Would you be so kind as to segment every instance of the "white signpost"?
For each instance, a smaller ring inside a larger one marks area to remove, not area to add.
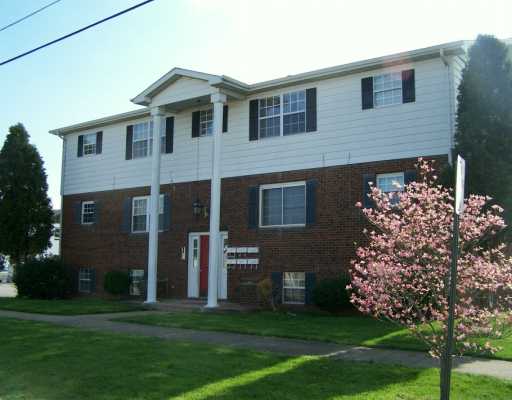
[[[452,256],[450,273],[449,278],[449,303],[447,331],[446,337],[445,350],[441,360],[441,400],[449,400],[450,394],[450,388],[452,361],[453,341],[454,317],[456,298],[457,270],[458,247],[459,237],[459,218],[464,209],[465,170],[465,160],[458,155],[456,165],[456,173],[455,180],[456,184],[455,191],[455,202],[453,224],[453,233]]]

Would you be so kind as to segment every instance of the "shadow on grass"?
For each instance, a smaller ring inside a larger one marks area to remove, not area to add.
[[[188,399],[227,398],[233,399],[248,398],[306,398],[310,399],[324,398],[341,394],[354,394],[375,390],[386,385],[401,383],[414,380],[419,371],[396,367],[382,368],[369,364],[356,364],[311,357],[288,358],[271,354],[202,345],[174,342],[123,335],[94,333],[42,323],[7,319],[0,319],[0,328],[4,336],[9,338],[4,344],[0,353],[0,367],[3,371],[0,395],[1,400],[48,398],[59,400],[78,399],[160,399],[177,398]]]

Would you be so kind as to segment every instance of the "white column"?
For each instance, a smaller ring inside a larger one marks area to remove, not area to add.
[[[221,241],[220,232],[220,212],[221,190],[221,158],[223,110],[223,106],[226,101],[226,95],[219,93],[211,94],[211,100],[213,104],[213,144],[211,190],[210,213],[209,261],[208,280],[208,299],[206,308],[214,308],[218,306],[218,275],[220,268],[220,245]]]
[[[158,250],[158,234],[159,208],[160,186],[160,139],[164,126],[164,114],[163,109],[159,107],[151,108],[151,114],[153,122],[152,157],[151,182],[151,191],[149,207],[149,218],[150,222],[149,231],[148,260],[147,293],[146,303],[154,303],[158,300],[156,299],[157,285],[157,272]]]

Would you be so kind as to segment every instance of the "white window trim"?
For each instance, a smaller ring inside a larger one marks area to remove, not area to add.
[[[307,132],[307,104],[306,106],[307,98],[306,89],[299,89],[295,90],[292,90],[278,94],[265,96],[258,99],[258,140],[265,140],[298,135],[311,132]],[[297,132],[292,134],[284,135],[284,116],[298,113],[303,111],[295,112],[284,112],[283,102],[283,98],[285,94],[296,92],[300,92],[301,91],[305,92],[304,93],[305,104],[304,108],[305,120],[305,128],[304,132]],[[260,121],[263,119],[267,119],[274,118],[279,116],[280,120],[280,133],[278,136],[260,137]],[[260,112],[260,100],[269,98],[272,97],[280,97],[280,113],[277,115],[261,117],[259,114]]]
[[[92,286],[91,288],[92,282],[92,268],[89,267],[79,268],[79,276],[78,291],[81,293],[92,293]],[[88,281],[89,283],[89,290],[82,290],[80,286],[82,286],[79,284],[83,281]],[[81,270],[88,270],[88,278],[82,278],[81,275]]]
[[[147,120],[149,121],[145,121],[134,123],[133,126],[138,125],[145,124],[148,126],[147,129],[148,135],[146,139],[135,139],[135,135],[133,135],[132,140],[132,159],[144,159],[151,156],[152,152],[152,147],[153,129],[151,128],[152,120]],[[143,141],[147,141],[147,154],[144,156],[139,156],[135,157],[133,152],[134,144],[137,142],[141,142]],[[161,148],[160,154],[165,156],[166,137],[166,133],[163,129],[160,138],[160,144]],[[162,138],[165,139],[162,144]]]
[[[82,147],[82,156],[87,157],[89,157],[97,155],[97,133],[89,133],[83,135],[83,142],[84,140]],[[92,144],[86,144],[85,141],[85,137],[88,136],[94,136],[94,143]],[[87,146],[94,146],[94,152],[90,153],[86,153],[85,149],[86,147]]]
[[[131,233],[148,233],[149,231],[149,213],[150,201],[150,197],[149,195],[147,196],[137,196],[132,198],[131,219]],[[134,208],[134,204],[136,200],[143,200],[144,198],[147,202],[146,203],[146,207],[145,230],[134,230],[133,227]],[[164,194],[160,194],[160,200],[158,201],[163,201]],[[163,214],[164,210],[163,209],[161,214],[160,212],[159,215]],[[159,233],[163,231],[159,229]]]
[[[382,105],[377,105],[376,100],[376,93],[384,92],[399,89],[397,88],[393,89],[379,90],[375,90],[375,78],[378,77],[385,75],[397,73],[401,75],[401,70],[399,71],[391,71],[380,73],[382,74],[373,75],[372,80],[373,78],[373,87],[372,91],[373,101],[374,108],[383,108],[397,106],[403,104],[403,97],[401,102]],[[401,78],[400,80],[400,90],[404,91],[403,90],[403,82]]]
[[[306,181],[298,181],[296,182],[292,182],[272,184],[260,185],[259,190],[259,227],[262,228],[302,227],[306,227],[306,223],[298,224],[291,224],[269,225],[262,225],[263,215],[263,191],[268,189],[279,188],[291,187],[298,186],[304,186],[304,203],[305,205],[304,210],[305,218],[306,220],[307,204]],[[282,196],[281,213],[284,209],[284,196]]]
[[[138,294],[134,293],[134,288],[133,283],[134,283],[133,279],[135,276],[134,272],[136,271],[138,272],[142,271],[142,275],[139,275],[136,277],[141,279],[139,280],[143,283],[146,278],[146,273],[144,269],[142,268],[133,268],[129,270],[130,281],[129,294],[131,296],[139,296],[143,293],[141,289],[141,293]]]
[[[376,177],[376,181],[375,183],[378,189],[382,189],[378,186],[379,178],[387,178],[392,177],[401,176],[404,183],[400,190],[399,191],[397,187],[397,190],[386,192],[384,193],[397,192],[402,192],[404,191],[405,183],[405,176],[404,172],[400,171],[400,172],[389,173],[377,174]]]
[[[301,271],[288,271],[284,272],[283,271],[282,282],[283,280],[282,291],[282,300],[283,304],[299,305],[303,305],[307,302],[301,302],[285,301],[285,289],[300,289],[304,290],[304,298],[305,300],[306,283],[305,272]],[[287,272],[292,273],[300,273],[304,274],[304,287],[289,287],[285,286],[285,273]]]
[[[84,222],[84,217],[85,205],[95,204],[95,202],[93,201],[83,201],[81,207],[81,224],[84,225],[90,225],[94,224],[94,221],[92,222]],[[96,207],[94,210],[94,220],[97,220],[96,219]]]

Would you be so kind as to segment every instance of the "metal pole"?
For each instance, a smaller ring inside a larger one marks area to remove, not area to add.
[[[449,400],[450,394],[451,373],[452,363],[453,342],[454,320],[456,297],[457,273],[457,268],[459,233],[459,215],[454,211],[453,232],[452,257],[449,284],[449,311],[446,338],[446,347],[441,362],[441,400]]]

